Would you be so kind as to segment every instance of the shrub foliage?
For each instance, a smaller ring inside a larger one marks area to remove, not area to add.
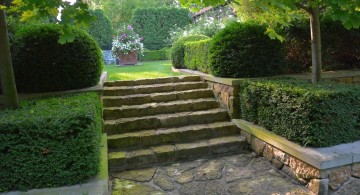
[[[100,49],[93,38],[85,31],[73,28],[72,30],[76,37],[73,42],[60,45],[58,41],[61,30],[60,25],[48,24],[34,25],[27,26],[19,30],[16,34],[16,42],[14,48],[13,63],[18,90],[24,92],[35,92],[56,91],[83,88],[92,86],[98,83],[103,67],[103,57]]]
[[[158,50],[165,47],[165,41],[169,36],[171,29],[175,27],[179,27],[181,28],[185,26],[191,22],[191,17],[189,12],[187,9],[169,8],[147,8],[143,9],[139,9],[135,10],[134,15],[132,22],[134,28],[136,32],[144,38],[144,47],[151,50]]]
[[[209,63],[209,49],[211,45],[211,39],[207,39],[198,41],[190,42],[189,42],[185,44],[185,64],[186,68],[196,70],[198,70],[205,73],[209,73],[210,72]]]
[[[111,22],[104,14],[105,13],[101,10],[97,9],[90,12],[97,18],[94,22],[92,22],[88,30],[88,32],[96,41],[102,50],[111,50],[112,46],[113,30]]]
[[[60,98],[52,98],[34,101],[29,101],[22,104],[20,109],[16,110],[8,110],[0,112],[0,154],[1,158],[0,163],[0,191],[25,190],[35,188],[43,188],[77,184],[85,181],[98,173],[99,165],[100,135],[101,131],[101,108],[99,96],[93,92],[88,94],[76,95]]]
[[[278,40],[271,40],[268,36],[264,34],[266,27],[253,23],[243,23],[233,22],[228,25],[221,31],[213,37],[213,41],[210,50],[211,71],[213,75],[223,77],[260,77],[274,75],[282,72],[282,67],[285,56],[283,46]]]
[[[164,48],[160,50],[146,50],[143,52],[143,56],[140,56],[140,60],[147,61],[165,60],[169,60],[170,58],[170,53],[171,49],[169,48]]]
[[[328,146],[355,141],[360,139],[360,119],[359,115],[360,111],[360,86],[342,84],[330,82],[321,83],[316,85],[303,81],[293,79],[289,80],[279,80],[257,81],[249,81],[244,83],[240,91],[240,100],[241,114],[244,119],[258,124],[273,132],[299,144],[318,147]]]
[[[185,68],[185,64],[184,60],[185,54],[185,45],[187,42],[196,41],[207,39],[209,39],[210,38],[204,35],[191,35],[181,38],[174,43],[171,50],[171,57],[172,65],[176,68]]]

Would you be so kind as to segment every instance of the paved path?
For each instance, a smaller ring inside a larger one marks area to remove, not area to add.
[[[183,162],[151,168],[114,173],[111,174],[112,192],[113,195],[144,195],[149,194],[194,195],[216,195],[235,194],[274,195],[311,194],[305,187],[295,183],[289,178],[285,176],[275,168],[264,158],[255,157],[254,153],[250,153],[244,154],[237,154],[210,159],[201,159],[188,162]]]

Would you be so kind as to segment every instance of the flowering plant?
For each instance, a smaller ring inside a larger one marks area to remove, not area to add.
[[[119,53],[128,54],[128,53],[134,51],[138,51],[141,55],[143,52],[143,44],[141,41],[144,39],[138,35],[138,34],[134,32],[133,28],[130,24],[127,28],[125,28],[119,32],[120,36],[117,36],[114,41],[113,39],[112,47],[112,51],[114,55],[118,55]]]

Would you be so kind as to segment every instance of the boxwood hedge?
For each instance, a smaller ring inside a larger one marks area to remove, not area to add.
[[[75,95],[59,98],[44,99],[22,103],[21,109],[0,111],[0,192],[18,190],[25,190],[35,188],[43,188],[77,184],[85,181],[98,173],[99,165],[100,137],[101,129],[101,108],[99,96],[93,92],[81,95]]]
[[[165,60],[169,60],[170,58],[170,53],[171,49],[166,47],[160,50],[145,50],[142,55],[139,56],[140,60],[144,61],[148,61]]]
[[[312,84],[302,80],[286,79],[278,79],[276,80],[248,81],[243,84],[240,91],[240,99],[241,115],[243,119],[256,123],[290,140],[303,145],[318,147],[337,145],[337,144],[355,141],[360,139],[360,86],[326,82],[318,84]]]
[[[184,50],[185,56],[184,63],[186,68],[196,70],[198,70],[205,73],[209,73],[210,72],[209,61],[209,49],[211,45],[211,39],[204,39],[206,40],[195,41],[186,43],[185,46],[185,52]]]

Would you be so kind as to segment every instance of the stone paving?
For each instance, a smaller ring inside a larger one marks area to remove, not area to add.
[[[112,173],[111,174],[112,195],[144,195],[149,194],[194,195],[202,195],[200,194],[213,195],[238,194],[273,195],[312,194],[306,188],[280,172],[263,157],[256,157],[255,153],[248,152],[244,154],[236,154],[209,159],[204,158],[198,160],[175,163],[167,165],[160,165],[156,167]]]

